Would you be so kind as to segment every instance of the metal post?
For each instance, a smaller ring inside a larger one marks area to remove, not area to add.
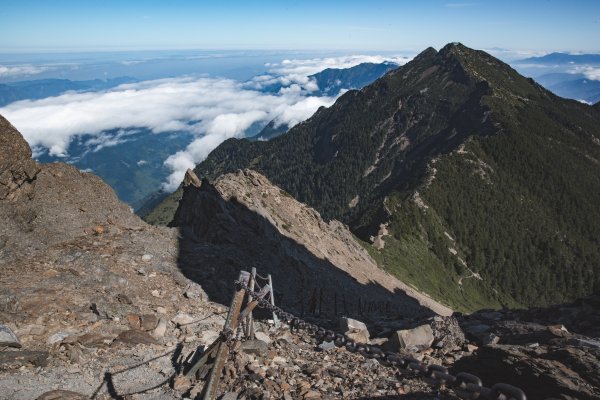
[[[246,337],[251,340],[253,340],[255,336],[254,333],[254,325],[252,313],[250,313],[246,319],[246,327],[247,325]],[[250,290],[254,290],[255,286],[256,278],[257,273],[256,268],[253,267],[251,271],[251,277],[249,285],[250,289]],[[249,296],[248,303],[252,302],[253,298],[252,296]]]
[[[271,305],[275,306],[274,297],[274,291],[272,281],[272,277],[270,273],[268,276],[268,283],[271,289],[270,294],[270,299]],[[273,315],[274,326],[277,328],[279,327],[279,320],[276,314],[274,312]]]
[[[213,367],[208,381],[204,389],[205,394],[203,398],[205,400],[212,400],[216,398],[218,385],[229,349],[227,343],[222,341],[219,344]],[[229,330],[235,331],[239,322],[238,318],[246,291],[242,288],[236,292],[231,303],[226,321],[224,326],[224,330]],[[246,284],[247,284],[250,277],[249,273],[245,271],[241,271],[238,279]]]

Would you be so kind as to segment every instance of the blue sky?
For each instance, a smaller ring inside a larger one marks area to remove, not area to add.
[[[173,49],[291,49],[392,51],[397,50],[419,50],[429,46],[438,48],[451,41],[460,41],[473,48],[498,48],[544,51],[558,50],[600,52],[600,0],[555,0],[511,1],[457,0],[441,1],[431,0],[409,1],[394,0],[344,1],[283,0],[273,1],[182,1],[115,1],[55,0],[49,1],[3,0],[0,16],[0,52],[29,51]]]

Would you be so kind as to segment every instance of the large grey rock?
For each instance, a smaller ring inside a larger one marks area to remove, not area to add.
[[[0,346],[16,347],[18,348],[22,347],[20,342],[18,338],[12,330],[8,326],[0,324]]]
[[[412,351],[417,351],[429,348],[432,344],[434,340],[433,330],[432,330],[431,326],[426,324],[427,325],[422,325],[415,328],[396,331],[390,338],[385,347],[392,351],[396,351],[400,349],[406,349]]]
[[[445,354],[452,351],[458,347],[462,347],[466,341],[465,336],[456,318],[451,316],[452,317],[435,317],[430,325],[432,329],[434,337],[434,342],[433,347],[441,350]]]

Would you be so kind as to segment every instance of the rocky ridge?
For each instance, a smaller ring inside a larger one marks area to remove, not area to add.
[[[393,302],[405,312],[413,313],[420,306],[441,315],[450,315],[452,310],[435,301],[377,267],[376,263],[352,235],[347,226],[335,220],[325,222],[315,210],[300,203],[260,174],[249,169],[222,176],[213,184],[205,180],[201,183],[192,171],[188,170],[184,182],[184,195],[172,225],[189,232],[195,243],[205,242],[212,247],[211,252],[216,247],[227,247],[226,253],[230,259],[233,254],[241,253],[240,257],[247,263],[248,256],[258,250],[260,254],[250,258],[260,271],[273,273],[279,282],[286,282],[279,288],[282,292],[293,293],[298,290],[297,286],[303,286],[308,297],[316,279],[323,288],[334,290],[341,286],[345,294],[353,293],[355,298],[368,292],[371,300],[382,299]],[[299,279],[285,279],[285,275],[297,274],[300,269]],[[354,289],[348,289],[346,285],[354,285]],[[417,303],[417,307],[411,307],[409,303]],[[374,291],[388,294],[384,297]],[[369,286],[376,287],[369,292]],[[289,271],[293,265],[295,270]]]

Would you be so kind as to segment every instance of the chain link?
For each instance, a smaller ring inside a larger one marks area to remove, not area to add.
[[[499,382],[490,388],[484,387],[480,378],[469,373],[461,372],[455,376],[449,373],[446,367],[433,364],[426,364],[413,357],[405,358],[394,352],[384,352],[380,346],[358,343],[342,334],[324,328],[304,320],[272,304],[268,300],[261,298],[258,291],[251,290],[244,282],[234,281],[238,290],[244,289],[251,296],[258,301],[258,307],[264,308],[278,316],[282,320],[298,331],[303,331],[320,340],[329,342],[333,341],[337,347],[344,347],[351,352],[358,353],[367,358],[376,359],[396,368],[405,373],[412,373],[420,376],[429,384],[436,387],[446,386],[452,389],[461,399],[476,399],[481,398],[491,400],[526,400],[526,395],[522,390],[514,386]]]

